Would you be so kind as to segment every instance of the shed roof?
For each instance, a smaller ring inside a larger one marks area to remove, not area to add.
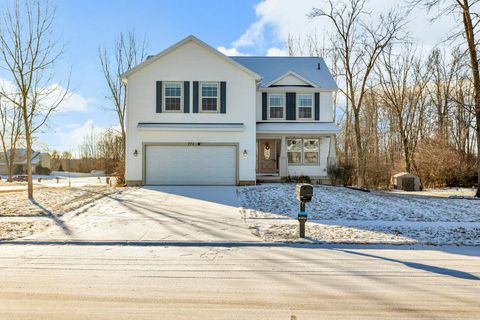
[[[395,178],[400,177],[418,177],[418,176],[411,174],[407,172],[402,172],[398,173],[392,176]]]

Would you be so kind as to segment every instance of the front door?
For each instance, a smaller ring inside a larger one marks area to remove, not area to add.
[[[276,173],[277,169],[277,159],[276,140],[259,140],[258,143],[259,148],[258,149],[259,155],[258,160],[259,158],[258,170],[259,168],[259,173]]]

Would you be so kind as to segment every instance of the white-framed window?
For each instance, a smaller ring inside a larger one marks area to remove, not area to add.
[[[201,85],[200,92],[201,112],[219,112],[219,83],[215,82],[202,82]]]
[[[284,119],[285,117],[285,95],[281,94],[269,94],[268,97],[268,118],[271,119]]]
[[[183,84],[180,82],[164,82],[164,112],[183,112],[183,106],[182,102],[183,98]]]
[[[316,138],[287,138],[287,150],[288,162],[289,164],[298,165],[304,164],[305,165],[319,165],[320,139]]]
[[[312,119],[313,117],[313,100],[314,102],[313,94],[297,94],[297,118],[300,119]]]

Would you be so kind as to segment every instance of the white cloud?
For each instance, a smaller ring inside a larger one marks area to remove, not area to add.
[[[60,85],[57,84],[50,86],[50,89],[54,90],[54,94],[50,98],[51,102],[54,103],[65,94],[65,97],[56,110],[56,112],[66,113],[69,112],[86,112],[88,108],[89,101],[90,100],[77,93],[73,92],[66,92],[66,89]]]
[[[95,125],[94,121],[93,119],[89,119],[82,123],[73,123],[67,124],[61,129],[57,130],[54,134],[55,138],[56,136],[55,142],[49,144],[49,149],[53,150],[62,151],[70,151],[74,153],[75,156],[78,152],[79,146],[83,144],[86,137],[93,134],[97,136],[103,132],[108,128],[120,129],[116,127],[106,127]]]
[[[95,127],[92,119],[88,119],[83,123],[69,124],[64,127],[64,129],[56,130],[55,135],[56,137],[54,145],[49,145],[52,150],[62,151],[60,152],[66,151],[77,152],[78,146],[82,144],[86,136],[101,129],[100,127]]]
[[[53,84],[49,86],[44,88],[43,90],[45,93],[49,93],[48,97],[43,98],[41,102],[42,105],[49,106],[56,104],[61,97],[65,96],[64,100],[63,100],[55,111],[60,113],[77,112],[86,112],[88,109],[88,105],[91,101],[91,99],[88,99],[77,93],[69,91],[69,92],[62,86],[59,84]],[[0,78],[0,90],[7,93],[12,93],[16,91],[16,88],[12,81],[2,78]]]
[[[275,55],[280,53],[286,47],[289,36],[301,38],[316,32],[318,39],[328,39],[328,33],[332,30],[330,22],[323,18],[310,19],[307,15],[314,7],[326,7],[326,1],[310,0],[295,1],[287,0],[262,0],[255,7],[256,19],[238,39],[232,43],[232,48],[227,50],[238,50],[242,48],[251,48],[259,54]],[[408,17],[410,22],[407,28],[411,35],[426,51],[440,42],[455,25],[457,17],[451,15],[444,17],[432,24],[425,10],[417,8]],[[380,12],[384,12],[396,6],[405,6],[405,0],[369,0],[366,10],[371,11],[372,22]]]
[[[243,53],[237,50],[239,49],[235,48],[228,48],[221,46],[216,48],[218,49],[217,50],[224,54],[228,56],[247,56],[248,54]]]
[[[266,55],[269,56],[288,56],[289,53],[287,48],[279,48],[273,47],[268,49]]]
[[[312,31],[319,26],[319,21],[308,19],[307,14],[311,9],[319,4],[319,0],[304,0],[300,1],[282,0],[264,0],[258,4],[255,8],[257,19],[233,44],[234,48],[262,45],[267,41],[275,43],[285,44],[287,42],[289,35],[297,35]],[[267,39],[270,33],[270,39]]]

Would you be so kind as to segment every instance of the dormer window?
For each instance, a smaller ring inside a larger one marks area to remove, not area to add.
[[[282,94],[270,94],[269,97],[269,111],[268,116],[269,114],[269,119],[284,119],[285,115],[284,108],[285,110],[285,102],[284,95]]]
[[[164,112],[182,112],[182,96],[183,96],[182,92],[183,87],[181,82],[166,82],[164,85]]]
[[[298,99],[297,103],[298,109],[297,108],[298,112],[297,118],[300,119],[312,119],[313,117],[313,94],[298,94]]]

